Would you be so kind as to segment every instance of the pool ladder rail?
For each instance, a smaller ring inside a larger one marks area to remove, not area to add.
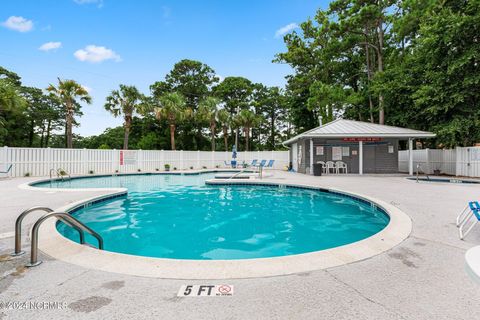
[[[52,168],[49,172],[50,180],[51,182],[54,174],[55,174],[57,179],[59,178],[63,181],[65,181],[65,179],[67,176],[70,181],[71,177],[69,173],[63,169],[62,168],[58,168],[56,169]]]
[[[263,178],[263,168],[262,166],[258,166],[258,171],[256,172],[254,167],[252,171],[252,168],[248,167],[242,169],[238,172],[229,177],[227,180],[231,180],[243,173],[248,172],[258,173],[259,180]]]
[[[416,182],[419,183],[419,170],[421,170],[425,175],[427,180],[429,181],[430,179],[429,175],[425,173],[423,169],[422,169],[420,164],[417,164],[416,167]]]
[[[23,255],[25,252],[21,250],[21,225],[23,220],[29,213],[37,211],[43,211],[47,213],[39,218],[32,227],[31,246],[31,251],[30,262],[25,266],[30,267],[37,266],[43,262],[38,260],[38,237],[39,229],[42,223],[52,217],[56,218],[62,222],[76,230],[79,234],[80,243],[83,245],[88,245],[85,241],[84,231],[90,234],[98,240],[98,249],[103,250],[104,246],[102,237],[96,232],[66,212],[55,212],[51,209],[47,207],[36,206],[23,211],[17,218],[15,224],[15,251],[10,255],[15,256]]]

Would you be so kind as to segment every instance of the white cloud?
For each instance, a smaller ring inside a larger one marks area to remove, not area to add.
[[[291,23],[287,25],[282,27],[276,31],[275,36],[275,38],[278,38],[290,32],[295,29],[299,28],[299,26],[295,23]]]
[[[88,45],[84,49],[80,49],[75,52],[74,55],[77,59],[81,61],[85,61],[93,63],[98,63],[107,60],[113,60],[117,62],[121,61],[121,57],[116,53],[112,50],[102,46]]]
[[[18,31],[21,32],[27,32],[33,29],[33,23],[32,21],[20,16],[10,16],[6,21],[2,23],[3,26],[12,30]]]
[[[43,51],[47,51],[54,50],[61,48],[62,46],[61,42],[49,42],[42,44],[39,48],[39,50]]]

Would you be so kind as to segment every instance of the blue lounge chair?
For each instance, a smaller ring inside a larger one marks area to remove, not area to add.
[[[10,164],[7,169],[6,171],[0,171],[0,174],[8,174],[11,170],[13,165],[11,164]]]
[[[259,164],[255,166],[261,167],[265,167],[265,165],[267,161],[268,160],[261,160],[260,164]]]
[[[457,217],[456,222],[459,229],[459,236],[462,241],[467,235],[480,220],[480,205],[478,201],[473,201],[468,203],[464,210]],[[469,222],[473,216],[474,220],[471,224]],[[468,230],[464,231],[466,227]]]
[[[274,162],[276,160],[269,160],[268,164],[264,167],[266,168],[273,168]]]
[[[230,167],[231,167],[231,163],[228,163],[225,159],[224,163],[226,168],[227,166],[227,168]]]
[[[258,160],[256,159],[252,160],[252,163],[250,165],[251,167],[252,165],[252,167],[257,165]]]

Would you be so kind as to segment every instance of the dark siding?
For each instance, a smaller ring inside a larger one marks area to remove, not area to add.
[[[368,145],[364,142],[364,173],[398,173],[398,140],[394,139],[384,139],[381,144]],[[358,155],[359,151],[358,143],[354,142],[347,143],[339,139],[335,140],[318,139],[314,139],[314,163],[321,161],[332,161],[332,145],[337,146],[349,146],[349,156],[342,156],[342,161],[346,163],[348,168],[348,173],[359,173],[358,163],[359,161]],[[302,147],[302,160],[297,172],[304,173],[309,172],[310,162],[310,139],[303,139],[298,141],[298,146]],[[316,155],[316,146],[321,146],[328,145],[324,147],[324,155]],[[391,144],[394,148],[393,153],[388,153],[388,147]]]

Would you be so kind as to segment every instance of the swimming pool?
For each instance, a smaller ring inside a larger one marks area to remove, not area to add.
[[[214,173],[193,175],[139,175],[92,177],[59,182],[35,184],[36,187],[73,188],[124,187],[128,189],[128,195],[114,198],[80,208],[72,213],[80,220],[103,236],[106,250],[135,255],[176,259],[207,260],[225,260],[276,257],[311,252],[341,246],[367,238],[383,229],[389,223],[389,217],[384,211],[366,201],[332,192],[290,187],[238,185],[206,185],[205,180],[213,178]],[[56,227],[62,235],[78,242],[78,233],[59,222]],[[94,238],[86,238],[91,244],[96,245]]]

